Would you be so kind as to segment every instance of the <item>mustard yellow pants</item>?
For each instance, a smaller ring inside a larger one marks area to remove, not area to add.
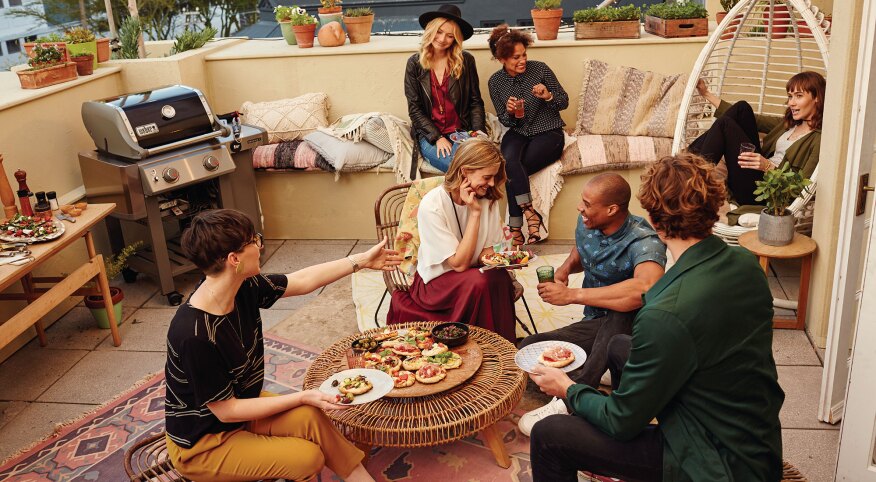
[[[250,422],[240,429],[222,433],[205,435],[190,449],[180,447],[167,438],[168,455],[174,467],[184,476],[195,481],[228,482],[279,478],[297,481],[307,481],[326,466],[340,476],[346,478],[364,458],[364,453],[343,437],[321,410],[308,405],[302,405],[291,410],[269,417]],[[261,396],[273,396],[264,392]]]

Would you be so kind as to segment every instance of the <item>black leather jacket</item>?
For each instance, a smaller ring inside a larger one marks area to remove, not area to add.
[[[404,85],[410,119],[412,124],[411,135],[414,140],[414,160],[416,160],[419,149],[418,137],[423,136],[432,144],[436,143],[441,135],[431,118],[432,106],[430,72],[422,68],[419,62],[419,54],[414,54],[408,59],[404,81]],[[463,50],[464,63],[462,73],[459,79],[449,76],[448,94],[454,105],[461,123],[461,130],[480,130],[485,132],[485,117],[484,104],[480,93],[478,76],[474,57]]]

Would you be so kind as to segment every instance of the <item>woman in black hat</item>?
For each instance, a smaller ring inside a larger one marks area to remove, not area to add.
[[[450,140],[452,133],[485,130],[484,104],[480,94],[478,77],[474,57],[462,49],[462,42],[473,35],[473,27],[462,18],[459,8],[453,5],[442,5],[438,10],[422,14],[418,21],[424,29],[419,53],[412,55],[407,62],[404,85],[412,127],[411,135],[426,160],[441,171],[446,172],[458,144]],[[414,149],[414,162],[417,156],[417,149]]]

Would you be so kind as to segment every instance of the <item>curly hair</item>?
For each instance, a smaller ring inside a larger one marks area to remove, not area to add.
[[[520,42],[526,49],[533,43],[533,39],[530,34],[519,30],[511,29],[508,24],[501,24],[493,29],[488,40],[488,44],[493,57],[498,60],[510,58],[514,52],[515,45]]]
[[[453,192],[459,190],[465,176],[465,170],[475,170],[493,167],[497,164],[499,168],[494,178],[494,186],[489,188],[485,197],[493,203],[505,196],[505,184],[507,179],[505,169],[505,161],[498,147],[490,140],[479,138],[473,138],[462,142],[456,152],[445,176],[444,189],[448,192]]]
[[[642,176],[642,184],[637,196],[642,206],[649,214],[655,229],[666,238],[675,239],[702,239],[711,235],[713,226],[719,218],[718,211],[725,199],[726,193],[724,182],[716,176],[714,165],[695,155],[687,153],[665,157],[652,164]]]
[[[449,26],[454,37],[454,44],[449,48],[448,63],[448,69],[450,73],[454,78],[459,79],[462,74],[464,61],[462,44],[463,34],[458,24],[450,19],[439,17],[432,20],[427,24],[421,39],[420,52],[420,65],[425,70],[431,70],[434,53],[434,48],[432,42],[440,27],[443,26]]]
[[[251,220],[242,212],[231,209],[217,209],[201,212],[193,218],[190,225],[182,234],[181,243],[185,256],[207,275],[214,275],[220,273],[225,265],[225,259],[229,253],[238,252],[256,236],[255,228]]]
[[[821,129],[822,125],[826,87],[826,80],[821,74],[811,71],[803,71],[791,77],[786,84],[786,90],[789,94],[798,90],[809,93],[815,101],[816,112],[810,122],[810,126],[815,129]],[[784,116],[784,125],[787,130],[803,122],[794,120],[790,107],[787,107]]]

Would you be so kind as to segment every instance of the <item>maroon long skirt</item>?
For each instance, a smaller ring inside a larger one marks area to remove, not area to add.
[[[394,291],[386,320],[390,324],[411,321],[449,321],[466,323],[491,330],[513,343],[516,337],[515,326],[514,291],[511,279],[507,272],[501,269],[491,270],[482,273],[477,269],[473,268],[462,272],[450,271],[432,280],[427,284],[416,274],[409,291]]]

